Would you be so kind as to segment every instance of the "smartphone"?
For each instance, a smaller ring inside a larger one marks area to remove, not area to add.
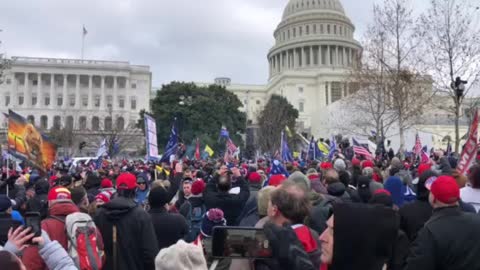
[[[34,237],[38,237],[41,236],[41,216],[39,212],[27,212],[25,215],[25,224],[26,228],[30,227],[31,229],[30,233],[34,233]]]
[[[263,230],[264,229],[236,227],[215,227],[213,232],[212,243],[212,256],[219,258],[272,258],[272,252],[269,241],[266,236]]]

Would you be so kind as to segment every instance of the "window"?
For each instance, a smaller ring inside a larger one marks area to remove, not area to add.
[[[333,30],[335,35],[336,33],[337,35],[337,25],[334,25]]]
[[[283,41],[285,41],[285,31],[284,33],[283,31],[282,36]]]
[[[32,93],[32,98],[31,103],[32,105],[36,105],[37,103],[37,94],[36,93]]]
[[[110,117],[106,117],[104,121],[105,122],[105,126],[104,129],[108,131],[112,130],[112,118]]]
[[[302,36],[303,28],[301,25],[299,28],[299,36]]]
[[[342,35],[343,35],[343,29],[340,25],[339,30],[339,34]]]
[[[300,113],[304,112],[304,101],[300,101],[299,104],[299,112],[302,112]]]
[[[100,107],[100,99],[101,101],[100,95],[95,95],[94,100],[94,105],[96,108]]]
[[[132,110],[136,110],[137,104],[136,99],[137,98],[133,97],[131,99],[131,108]]]
[[[309,35],[310,31],[309,25],[307,25],[306,28],[306,35]]]
[[[38,85],[38,81],[37,80],[33,80],[32,83],[33,86],[37,86]]]
[[[259,105],[261,104],[261,101],[260,100],[256,100],[256,104]]]
[[[74,128],[74,120],[73,116],[68,116],[67,115],[66,120],[65,126],[67,130],[73,130]]]
[[[60,129],[61,127],[61,117],[59,116],[55,116],[54,119],[53,127],[56,129]]]
[[[22,93],[18,95],[18,103],[19,105],[23,105],[24,103],[24,97],[23,93]]]
[[[79,116],[79,129],[82,130],[86,130],[87,128],[87,118],[85,116],[81,116],[80,118]]]
[[[295,39],[296,35],[296,28],[293,28],[293,36]]]
[[[298,90],[301,95],[304,91],[304,88],[303,87],[299,87]]]
[[[341,99],[342,97],[342,86],[340,82],[332,82],[332,86],[331,93],[332,91],[331,95],[332,103]]]
[[[6,84],[9,84],[7,85],[11,84],[12,81],[9,77],[6,81]]]
[[[113,104],[113,97],[110,95],[106,97],[107,104],[107,108],[112,108]]]
[[[92,118],[92,130],[97,131],[99,130],[100,123],[99,122],[99,118],[95,116],[93,117]]]
[[[47,93],[47,95],[45,95],[44,100],[44,104],[45,106],[49,106],[50,104],[50,97]]]
[[[327,25],[327,34],[330,34],[330,25]]]
[[[88,107],[88,96],[84,95],[82,97],[82,106],[84,107]]]
[[[8,95],[5,95],[5,106],[9,106],[10,102],[10,95],[6,94]]]
[[[74,105],[75,107],[75,95],[70,95],[69,98],[69,105],[73,107]]]
[[[40,119],[40,125],[41,129],[47,129],[48,127],[48,117],[46,115],[42,115]]]
[[[326,101],[326,105],[330,104],[329,103],[329,88],[328,83],[325,83],[325,87]]]
[[[313,33],[316,34],[317,32],[317,26],[315,23],[313,26]]]
[[[287,32],[287,38],[290,39],[290,28]]]
[[[57,96],[57,106],[62,106],[63,104],[63,97],[61,94]]]
[[[136,89],[136,83],[132,83],[131,86],[132,89]]]
[[[120,109],[121,108],[123,109],[125,106],[125,98],[122,96],[120,96],[118,101],[118,105]]]
[[[35,117],[33,115],[29,115],[27,118],[27,120],[30,124],[35,125]]]
[[[119,132],[120,131],[124,130],[125,122],[124,118],[122,117],[118,117],[116,123],[116,128]]]
[[[324,32],[324,28],[322,23],[320,26],[320,33],[323,34]]]

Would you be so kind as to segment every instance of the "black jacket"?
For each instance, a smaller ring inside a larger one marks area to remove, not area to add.
[[[154,260],[159,250],[154,229],[150,215],[135,203],[134,200],[119,196],[108,203],[98,208],[94,221],[101,232],[104,239],[105,251],[107,259],[103,270],[114,270],[113,253],[113,225],[116,225],[117,231],[117,260],[116,265],[118,270],[146,270],[155,269]]]
[[[400,225],[401,229],[406,233],[410,241],[413,242],[417,236],[418,232],[422,229],[425,223],[431,217],[433,209],[428,201],[418,200],[411,203],[403,205],[400,209],[399,212],[401,218]]]
[[[158,246],[160,250],[168,247],[176,243],[178,240],[183,239],[189,230],[187,223],[185,219],[182,215],[178,214],[172,214],[168,213],[164,207],[157,209],[150,209],[149,213],[151,217],[153,225],[155,230]]]
[[[415,270],[419,269],[426,270],[435,270],[440,269],[451,270],[480,269],[480,235],[479,231],[480,225],[480,216],[473,214],[462,212],[459,207],[448,207],[444,208],[435,209],[432,216],[427,222],[424,227],[419,233],[411,249],[407,262],[406,270]]]
[[[11,215],[5,212],[0,212],[0,246],[4,246],[7,241],[8,241],[8,232],[10,228],[16,228],[22,224],[19,221],[13,220]]]
[[[235,185],[240,187],[240,194],[230,194],[226,192],[222,192],[217,190],[216,182],[215,180],[208,183],[205,190],[203,195],[205,203],[207,209],[216,208],[221,209],[224,213],[225,218],[228,226],[236,226],[236,222],[245,204],[249,197],[250,193],[248,185],[244,179],[242,177],[236,181]]]
[[[43,181],[38,181],[35,185],[35,196],[29,200],[28,199],[26,207],[27,211],[28,212],[39,212],[43,221],[47,216],[48,210],[48,198],[49,184],[47,181],[41,180]]]
[[[11,177],[4,181],[0,181],[0,194],[4,194],[8,196],[11,200],[15,201],[15,205],[11,207],[15,210],[19,210],[22,205],[26,202],[26,191],[24,186],[16,185],[15,182],[17,178],[13,178]]]

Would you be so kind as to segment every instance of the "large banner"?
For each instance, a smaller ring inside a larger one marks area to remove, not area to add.
[[[34,166],[44,171],[50,168],[54,162],[56,157],[56,145],[46,136],[39,131],[23,117],[10,110],[9,109],[8,126],[8,149],[9,153],[18,158],[26,161],[30,163]]]
[[[476,156],[478,148],[478,110],[476,110],[471,126],[469,130],[469,136],[465,144],[458,164],[457,169],[460,173],[460,174],[464,174],[469,168],[473,161]]]
[[[155,158],[159,157],[158,156],[158,152],[157,135],[156,122],[154,118],[149,115],[145,114],[144,113],[145,126],[146,146],[148,159]]]

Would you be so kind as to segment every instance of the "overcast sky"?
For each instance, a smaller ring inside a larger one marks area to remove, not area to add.
[[[68,1],[61,0],[17,0],[0,2],[0,29],[1,51],[11,56],[26,56],[80,58],[82,30],[83,23],[88,31],[85,41],[85,59],[92,59],[129,61],[133,64],[150,65],[153,75],[153,85],[157,86],[174,80],[212,82],[214,77],[227,76],[232,78],[233,83],[263,84],[267,82],[268,69],[266,55],[268,51],[274,43],[273,32],[280,20],[288,0],[97,0]],[[345,10],[357,28],[356,37],[360,38],[371,18],[372,6],[375,0],[342,0]],[[417,10],[423,10],[429,0],[414,0]]]

